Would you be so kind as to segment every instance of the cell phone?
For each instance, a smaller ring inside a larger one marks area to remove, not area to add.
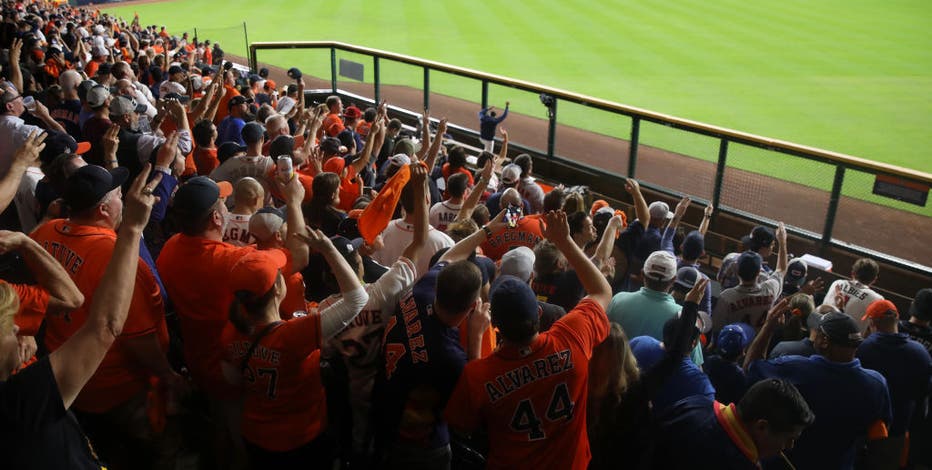
[[[514,205],[509,205],[506,209],[505,220],[509,228],[515,228],[519,219],[520,219],[522,210],[519,206]]]

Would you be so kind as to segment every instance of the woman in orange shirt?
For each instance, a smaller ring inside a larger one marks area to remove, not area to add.
[[[332,463],[330,443],[324,433],[326,426],[326,399],[320,373],[320,347],[346,327],[366,304],[368,297],[358,278],[328,238],[320,231],[308,230],[307,235],[298,234],[311,248],[322,255],[333,271],[343,295],[341,300],[324,310],[286,321],[280,320],[279,307],[288,290],[281,270],[286,264],[285,254],[278,250],[259,250],[246,255],[232,267],[230,281],[235,291],[235,299],[230,308],[230,321],[222,335],[223,344],[227,345],[227,360],[223,364],[224,375],[233,383],[241,383],[245,392],[242,416],[242,434],[253,468],[283,469],[330,468]]]

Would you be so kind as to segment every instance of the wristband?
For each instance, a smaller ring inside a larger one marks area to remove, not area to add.
[[[481,228],[485,234],[487,239],[491,239],[493,237],[493,233],[491,229],[486,225],[483,225]]]
[[[171,175],[171,169],[168,167],[162,166],[158,166],[158,165],[154,167],[155,170],[163,173],[167,175]]]

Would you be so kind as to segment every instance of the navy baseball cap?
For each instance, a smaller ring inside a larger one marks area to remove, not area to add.
[[[199,217],[209,210],[217,201],[220,197],[229,197],[232,193],[232,185],[228,182],[216,182],[205,176],[198,176],[190,179],[179,187],[176,192],[173,201],[173,208],[194,217]]]
[[[536,295],[528,284],[515,276],[503,275],[494,281],[490,291],[491,315],[493,323],[507,316],[510,317],[519,316],[522,320],[533,321],[539,317],[539,307]]]
[[[704,236],[697,229],[687,234],[682,243],[682,257],[689,260],[698,259],[704,252]]]
[[[909,315],[918,319],[927,321],[932,319],[932,288],[925,288],[918,291],[909,308]]]
[[[254,121],[245,124],[241,131],[241,135],[244,142],[248,145],[258,143],[263,139],[265,131],[264,126]]]
[[[857,324],[853,318],[846,314],[841,312],[831,312],[821,317],[818,328],[820,332],[826,336],[831,343],[843,346],[852,347],[858,347],[864,339]]]
[[[722,329],[718,336],[716,344],[721,354],[727,357],[736,357],[747,347],[750,342],[750,338],[744,328],[737,324],[729,324]]]
[[[67,179],[63,194],[63,199],[73,212],[79,212],[95,206],[111,191],[122,185],[129,178],[129,172],[126,168],[118,167],[109,171],[97,165],[87,165],[80,168]]]

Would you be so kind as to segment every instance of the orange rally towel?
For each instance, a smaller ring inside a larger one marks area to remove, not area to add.
[[[358,220],[358,228],[363,238],[368,244],[372,244],[377,236],[385,229],[391,220],[401,194],[402,190],[410,178],[410,165],[406,165],[388,180],[376,197],[363,211]]]

